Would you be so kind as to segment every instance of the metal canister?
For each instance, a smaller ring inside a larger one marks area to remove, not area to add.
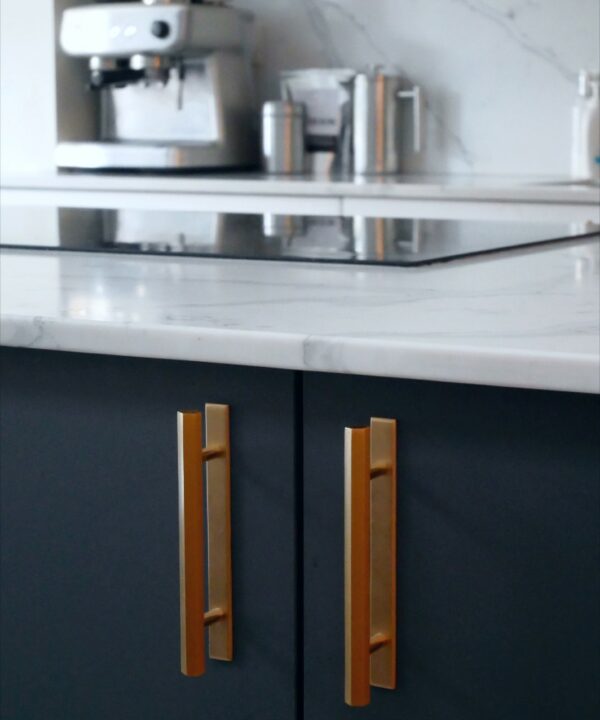
[[[401,77],[376,67],[368,72],[357,74],[354,81],[353,145],[354,155],[354,173],[359,174],[374,174],[397,173],[401,171],[401,152],[403,129],[400,122],[399,102],[405,98],[413,101],[413,145],[415,154],[421,151],[421,93],[418,85],[408,90],[403,90]]]
[[[305,172],[305,109],[303,104],[286,101],[270,101],[263,104],[262,115],[262,150],[263,166],[266,172],[273,174],[299,174]]]

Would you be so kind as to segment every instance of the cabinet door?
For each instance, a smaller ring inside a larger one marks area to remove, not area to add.
[[[199,720],[279,720],[295,716],[295,657],[294,378],[293,373],[197,364],[2,348],[1,478],[2,586],[2,719],[7,720]],[[234,659],[231,663],[208,660],[206,674],[196,679],[180,674],[178,534],[178,494],[176,412],[181,409],[202,409],[205,402],[231,404]]]
[[[598,677],[600,672],[600,516],[599,398],[580,395],[315,374],[305,376],[304,385],[304,647],[305,720],[356,718],[393,720],[546,720],[553,717],[592,720],[600,716]],[[359,709],[344,706],[344,426],[367,425],[373,415],[398,419],[398,687],[394,691],[372,688],[370,705]]]

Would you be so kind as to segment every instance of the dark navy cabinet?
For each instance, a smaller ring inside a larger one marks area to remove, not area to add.
[[[4,720],[276,720],[296,716],[295,483],[294,375],[288,372],[2,348],[1,377],[1,572],[2,612],[1,715]],[[234,650],[233,663],[207,661],[207,673],[198,679],[180,674],[179,621],[178,514],[176,412],[182,409],[202,409],[205,402],[231,404]]]
[[[593,720],[600,716],[600,421],[598,398],[593,396],[330,375],[310,374],[304,378],[304,720],[357,718],[384,720]],[[370,705],[360,708],[344,708],[344,542],[343,427],[367,425],[372,415],[398,419],[398,688],[394,691],[372,688]]]
[[[600,714],[600,415],[597,397],[581,395],[139,359],[5,348],[1,349],[1,720],[359,720],[595,720]],[[370,706],[349,709],[344,702],[344,426],[365,425],[376,416],[398,420],[398,599],[398,688],[392,691],[373,688]],[[231,406],[234,662],[209,661],[203,678],[186,678],[180,672],[176,412],[202,407],[207,401]]]

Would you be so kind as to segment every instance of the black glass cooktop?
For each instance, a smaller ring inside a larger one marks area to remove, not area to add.
[[[568,241],[578,238],[600,237],[598,226],[579,223],[548,224],[524,222],[308,216],[266,214],[256,215],[170,210],[74,208],[12,206],[6,205],[1,207],[0,226],[0,246],[7,247],[68,251],[249,259],[411,266],[424,265],[521,247]]]

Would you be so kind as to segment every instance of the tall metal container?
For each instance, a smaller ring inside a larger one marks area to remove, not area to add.
[[[401,120],[400,101],[409,98],[413,103],[413,124],[414,152],[419,152],[421,148],[421,91],[417,85],[410,90],[402,90],[402,79],[397,75],[387,73],[379,69],[370,72],[357,74],[354,80],[353,141],[354,160],[353,165],[355,174],[383,174],[398,173],[401,169],[401,142],[403,131]]]

